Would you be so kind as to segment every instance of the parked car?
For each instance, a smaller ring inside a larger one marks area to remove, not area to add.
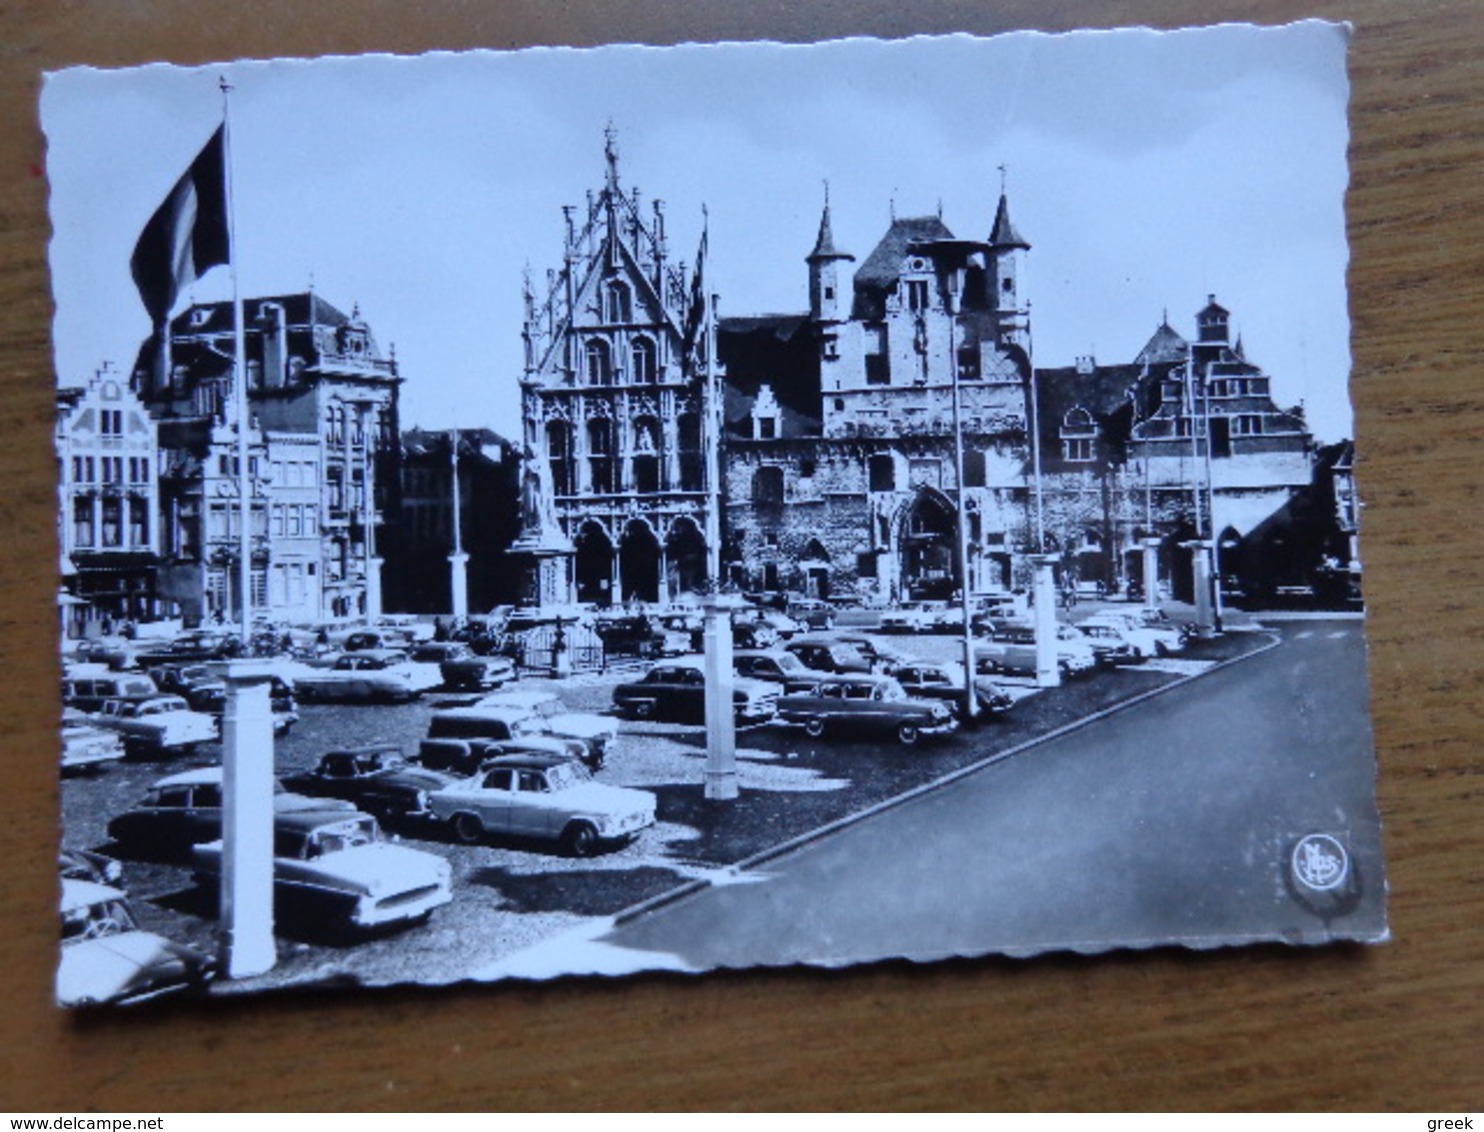
[[[750,621],[757,624],[765,625],[776,633],[779,640],[788,640],[800,633],[804,626],[781,609],[765,607],[756,610],[740,612],[737,619]]]
[[[184,633],[176,637],[166,648],[166,654],[177,661],[230,659],[241,655],[243,651],[242,641],[236,634],[224,630],[203,628]]]
[[[1028,626],[1005,625],[994,629],[976,645],[974,652],[976,672],[985,675],[1003,674],[1035,676],[1037,672],[1037,653],[1034,627]],[[1086,642],[1058,638],[1055,644],[1058,669],[1064,677],[1092,671],[1098,666],[1097,655]]]
[[[1132,662],[1140,662],[1172,650],[1169,644],[1170,639],[1176,641],[1174,648],[1179,649],[1178,635],[1171,632],[1164,641],[1156,631],[1142,627],[1134,620],[1118,614],[1101,614],[1081,622],[1079,628],[1088,633],[1104,631],[1112,633],[1126,645]]]
[[[812,689],[825,674],[808,667],[794,654],[782,649],[735,651],[733,658],[734,670],[738,676],[767,681],[781,686],[785,693]]]
[[[226,692],[225,680],[202,664],[157,664],[149,667],[149,674],[161,691],[181,696],[193,710],[219,715],[224,707]]]
[[[64,708],[61,723],[61,773],[68,774],[94,770],[100,767],[121,760],[125,754],[123,740],[117,732],[97,726],[83,713],[73,708]]]
[[[295,693],[303,702],[366,703],[391,703],[408,702],[417,698],[425,691],[441,682],[441,673],[431,686],[424,677],[413,669],[403,653],[383,650],[365,650],[346,653],[336,659],[330,667],[298,675],[294,680]]]
[[[1122,628],[1110,625],[1084,623],[1078,626],[1061,626],[1059,633],[1074,632],[1091,647],[1101,663],[1110,665],[1133,664],[1145,659],[1144,655],[1128,638]]]
[[[1160,610],[1108,610],[1094,616],[1081,624],[1123,624],[1133,630],[1140,641],[1152,641],[1152,655],[1163,656],[1181,651],[1185,648],[1194,632],[1194,625],[1178,625],[1172,621]]]
[[[549,755],[583,763],[588,751],[580,741],[541,735],[528,735],[504,740],[475,736],[456,738],[426,738],[421,741],[416,759],[417,764],[431,770],[445,772],[456,777],[466,777],[475,773],[490,760],[507,755],[524,754]]]
[[[442,768],[436,754],[430,762],[429,742],[437,740],[481,740],[499,742],[523,742],[538,738],[560,743],[560,749],[595,770],[601,767],[616,739],[617,729],[612,720],[582,713],[559,712],[544,716],[539,709],[524,703],[492,703],[445,709],[435,712],[430,719],[427,740],[422,747],[422,762],[429,767]],[[453,755],[462,765],[467,763],[469,752],[459,747]],[[559,708],[561,702],[547,694]]]
[[[111,819],[106,830],[115,843],[164,855],[184,853],[193,844],[218,838],[222,832],[222,771],[220,767],[207,767],[180,773],[158,780],[135,806]],[[355,809],[349,803],[333,799],[313,798],[287,792],[275,783],[274,812],[280,814],[303,811],[344,812]]]
[[[762,620],[737,619],[732,621],[732,636],[734,648],[752,650],[772,648],[780,642],[781,638],[773,626]]]
[[[474,706],[481,709],[498,708],[521,711],[527,721],[526,734],[540,734],[556,738],[580,741],[586,749],[583,761],[595,770],[601,767],[617,742],[618,729],[611,719],[597,714],[571,711],[555,693],[531,689],[510,689],[490,693],[480,698]]]
[[[646,791],[599,784],[582,765],[555,756],[514,755],[494,759],[476,776],[457,782],[429,797],[434,814],[449,823],[458,840],[476,844],[491,835],[536,839],[558,843],[570,856],[589,856],[604,845],[631,839],[655,822],[656,798]]]
[[[605,655],[609,657],[628,657],[651,658],[682,655],[691,648],[690,633],[669,628],[665,618],[652,618],[645,613],[633,616],[606,616],[593,622],[593,630],[602,641]]]
[[[374,817],[363,813],[335,814],[304,812],[277,815],[274,822],[274,909],[279,915],[298,916],[320,928],[334,926],[352,929],[369,929],[427,919],[435,909],[452,901],[450,862],[435,854],[383,841]],[[219,840],[197,845],[191,854],[199,878],[209,880],[220,877],[223,843]]]
[[[135,1003],[177,992],[204,990],[216,973],[214,961],[193,948],[140,929],[122,892],[107,885],[79,879],[63,879],[60,903],[62,942],[56,984],[58,1004],[69,1007],[108,1003]]]
[[[879,630],[884,633],[920,633],[935,632],[945,628],[952,629],[957,620],[953,615],[957,612],[944,601],[913,601],[902,603],[895,607],[882,610],[879,616]]]
[[[479,655],[466,642],[423,642],[411,648],[409,656],[413,662],[438,665],[444,687],[451,689],[482,691],[503,686],[517,677],[517,668],[510,658],[500,655]]]
[[[64,880],[81,880],[122,889],[122,864],[114,858],[89,850],[61,847],[58,852],[58,876]]]
[[[855,672],[870,673],[872,665],[870,661],[852,646],[838,641],[808,637],[792,640],[785,646],[785,650],[795,656],[806,666],[817,671],[834,674]]]
[[[941,664],[925,662],[912,662],[897,667],[892,674],[909,696],[946,702],[962,721],[965,715],[966,696],[963,665],[957,664]],[[982,716],[997,715],[1009,709],[1014,703],[1013,697],[993,681],[983,675],[974,678],[975,697],[977,712]]]
[[[836,622],[836,611],[833,605],[821,599],[790,596],[785,612],[805,630],[831,630]]]
[[[429,794],[452,783],[456,776],[423,766],[410,765],[394,745],[374,745],[333,751],[323,754],[313,771],[283,776],[282,785],[286,791],[310,797],[342,799],[383,820],[426,816],[429,812],[427,800]]]
[[[827,735],[870,734],[893,736],[904,745],[914,745],[923,736],[941,735],[953,731],[958,725],[951,710],[944,703],[909,697],[899,682],[892,677],[864,675],[826,677],[812,692],[785,696],[779,700],[778,713],[782,721],[802,725],[807,734],[816,738]]]
[[[63,704],[85,713],[98,713],[107,702],[117,700],[143,700],[159,694],[160,689],[148,675],[139,674],[135,675],[96,672],[70,675],[63,678],[61,691]]]
[[[910,662],[913,658],[892,643],[879,637],[852,630],[835,632],[820,638],[845,644],[856,650],[871,666],[872,671],[889,675],[897,665]]]
[[[117,732],[122,738],[127,752],[145,757],[173,756],[189,752],[202,743],[218,738],[218,725],[215,716],[191,710],[184,699],[178,696],[160,694],[143,699],[109,700],[93,718],[98,726]]]
[[[657,663],[640,680],[619,684],[611,694],[615,708],[628,718],[687,723],[704,722],[706,685],[704,662],[680,660]],[[773,718],[779,694],[777,685],[740,677],[734,681],[733,700],[736,722],[746,724],[760,722]]]

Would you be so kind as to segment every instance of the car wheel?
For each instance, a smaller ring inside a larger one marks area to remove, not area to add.
[[[648,720],[653,718],[655,710],[655,701],[636,701],[631,705],[630,710],[634,718],[640,720]]]
[[[454,815],[452,822],[453,831],[457,839],[464,844],[476,844],[484,838],[484,825],[477,815],[467,812],[461,812]]]
[[[820,738],[824,735],[826,728],[825,719],[817,717],[811,717],[805,721],[804,726],[805,733],[813,738]]]
[[[911,722],[902,722],[897,728],[896,733],[898,741],[903,745],[908,746],[916,744],[920,735],[919,726]]]
[[[597,850],[599,838],[596,828],[589,822],[581,821],[570,824],[564,831],[562,837],[562,845],[568,855],[580,858],[589,857]]]

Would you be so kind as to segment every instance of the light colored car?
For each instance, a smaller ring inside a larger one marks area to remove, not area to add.
[[[217,718],[208,714],[192,711],[183,697],[172,695],[157,695],[142,700],[109,700],[93,718],[98,726],[117,732],[122,738],[126,749],[146,756],[179,754],[189,751],[198,745],[218,738]]]
[[[441,684],[442,677],[436,665],[413,665],[401,652],[370,649],[342,654],[329,668],[307,670],[294,676],[294,691],[304,702],[385,703],[406,702],[415,699],[425,691]]]
[[[1166,643],[1162,643],[1157,633],[1117,614],[1100,614],[1082,622],[1080,627],[1089,632],[1104,631],[1116,634],[1127,646],[1135,663],[1171,651]]]
[[[931,601],[910,601],[882,611],[879,620],[880,632],[915,633],[935,632],[945,627],[951,628],[950,615],[952,611],[946,602]]]
[[[63,878],[60,902],[62,941],[56,984],[57,1001],[65,1007],[109,1003],[135,1003],[177,992],[204,989],[216,973],[213,961],[195,949],[139,929],[123,893],[112,887],[86,880]]]
[[[1146,611],[1132,612],[1120,610],[1109,610],[1097,614],[1084,623],[1103,623],[1120,622],[1141,635],[1141,639],[1152,639],[1154,646],[1153,655],[1165,655],[1182,651],[1188,638],[1179,626],[1171,622],[1158,611]]]
[[[976,672],[982,675],[1005,674],[1034,676],[1037,671],[1037,653],[1034,627],[1025,625],[1005,625],[995,629],[976,643],[974,651]],[[1055,644],[1057,664],[1062,676],[1071,676],[1095,670],[1099,663],[1095,651],[1086,641],[1063,639],[1059,634]]]
[[[597,783],[580,763],[551,755],[509,755],[489,761],[478,774],[432,794],[429,800],[434,815],[450,823],[456,838],[466,843],[476,843],[491,835],[533,839],[557,843],[571,856],[588,856],[605,844],[629,840],[655,822],[656,796],[646,791]]]
[[[438,665],[445,688],[481,691],[501,687],[517,678],[517,669],[512,659],[498,654],[480,655],[464,643],[450,641],[417,643],[409,650],[409,658],[414,662]]]
[[[91,770],[121,760],[125,753],[123,740],[117,732],[96,726],[85,714],[74,709],[68,708],[63,711],[61,730],[62,743],[61,758],[61,769],[64,774]]]
[[[278,815],[274,822],[274,887],[276,912],[285,915],[301,915],[320,929],[331,926],[365,929],[426,919],[438,907],[451,902],[451,865],[441,856],[383,841],[374,817],[354,811],[348,814],[302,813]],[[219,840],[195,846],[192,856],[196,872],[204,879],[220,877],[223,843]]]
[[[583,761],[593,768],[600,767],[613,750],[618,738],[618,728],[611,719],[591,713],[571,711],[555,693],[528,689],[510,689],[489,693],[476,702],[476,708],[504,708],[521,712],[526,724],[522,729],[525,735],[539,734],[559,739],[578,740],[588,749]]]

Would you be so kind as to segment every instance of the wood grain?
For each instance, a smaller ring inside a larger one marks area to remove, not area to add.
[[[559,43],[823,37],[1139,24],[1178,26],[1192,10],[1174,1],[1095,3],[820,3],[793,13],[781,6],[662,0],[634,4],[340,0],[336,4],[28,0],[4,5],[0,58],[0,408],[0,725],[4,732],[0,891],[0,1107],[49,1111],[385,1108],[892,1108],[1479,1109],[1484,1092],[1484,858],[1480,804],[1484,713],[1479,458],[1483,416],[1484,201],[1478,182],[1484,125],[1484,9],[1469,0],[1205,3],[1202,19],[1274,22],[1309,16],[1352,20],[1351,300],[1373,689],[1395,941],[1383,948],[1294,951],[1278,948],[873,967],[838,973],[794,971],[353,994],[305,993],[77,1020],[51,1007],[55,936],[55,552],[46,198],[35,109],[41,71],[61,66]]]

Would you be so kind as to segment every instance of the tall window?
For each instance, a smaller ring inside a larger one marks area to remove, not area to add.
[[[929,289],[927,280],[907,280],[907,298],[909,308],[914,311],[921,311],[926,310],[929,304]]]
[[[571,428],[566,422],[554,421],[547,424],[547,449],[549,462],[551,491],[556,495],[570,495],[572,487],[571,462],[572,457]]]
[[[613,435],[612,422],[605,418],[588,421],[587,430],[590,487],[591,491],[601,494],[611,493],[617,490],[613,473]]]
[[[869,466],[869,490],[874,491],[890,491],[895,489],[895,466],[893,458],[887,454],[880,454],[870,457]]]
[[[73,540],[75,545],[79,547],[89,547],[93,546],[92,500],[88,497],[74,498],[73,505]]]
[[[679,450],[680,490],[685,491],[700,491],[704,489],[704,456],[700,417],[696,414],[683,414],[677,420]]]
[[[631,293],[627,284],[619,280],[613,280],[607,286],[605,296],[605,310],[606,320],[610,323],[626,323],[631,321],[632,315]]]
[[[129,501],[129,545],[136,548],[141,548],[147,546],[149,539],[149,516],[148,499],[134,498]]]
[[[753,480],[753,503],[763,505],[781,505],[784,501],[784,472],[781,466],[773,465],[765,465],[756,470]]]
[[[1092,462],[1096,455],[1097,425],[1090,412],[1080,405],[1072,408],[1065,414],[1060,432],[1063,451],[1063,459],[1069,462]]]
[[[655,343],[647,337],[641,337],[634,340],[631,347],[631,382],[650,385],[658,380],[657,364]]]
[[[607,385],[611,383],[611,355],[608,343],[600,338],[587,341],[585,348],[585,371],[588,385]]]

